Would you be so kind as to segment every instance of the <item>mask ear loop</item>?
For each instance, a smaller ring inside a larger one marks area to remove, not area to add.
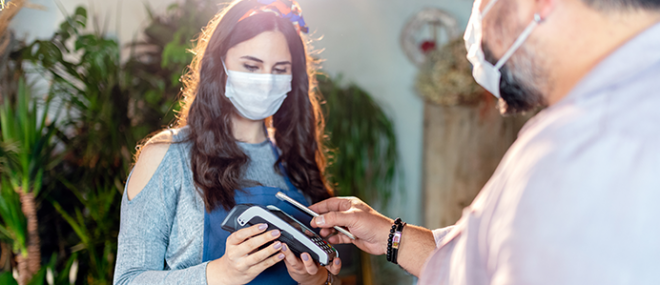
[[[225,63],[224,60],[224,58],[221,58],[221,60],[222,64],[227,76],[228,76],[229,73]]]
[[[496,64],[495,67],[498,71],[503,66],[518,49],[527,39],[530,35],[534,29],[542,20],[541,16],[538,13],[534,15],[534,19],[525,29],[514,43],[513,45]]]
[[[492,0],[484,9],[481,13],[481,16],[482,18],[487,14],[497,1],[498,0]]]

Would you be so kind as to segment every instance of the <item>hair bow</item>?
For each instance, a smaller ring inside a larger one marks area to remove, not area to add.
[[[293,23],[296,28],[298,32],[308,33],[309,29],[306,24],[302,15],[302,10],[297,2],[293,0],[258,0],[258,3],[263,4],[261,7],[252,9],[246,13],[243,17],[239,19],[239,22],[253,15],[266,12],[267,13],[273,13],[277,15],[282,18],[287,19]]]

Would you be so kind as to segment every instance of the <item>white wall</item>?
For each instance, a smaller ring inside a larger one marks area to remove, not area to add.
[[[92,0],[30,0],[28,2],[46,7],[45,11],[33,9],[22,9],[10,26],[16,30],[19,37],[26,37],[29,41],[36,38],[43,39],[49,39],[65,17],[58,7],[57,2],[61,3],[66,13],[74,13],[76,6],[84,6],[88,11],[88,28],[93,28],[91,19],[95,19],[101,27],[105,26],[109,36],[119,38],[120,42],[125,43],[132,41],[133,37],[147,24],[147,16],[145,4],[150,5],[155,11],[164,11],[166,7],[174,1],[170,0],[112,0],[108,1]]]
[[[355,82],[378,100],[388,111],[395,122],[405,177],[405,197],[397,197],[388,211],[390,215],[399,216],[411,223],[420,223],[422,215],[421,202],[422,133],[423,129],[423,104],[413,88],[417,68],[407,60],[399,44],[400,31],[409,18],[425,7],[436,7],[444,9],[456,17],[463,28],[467,22],[472,4],[472,0],[298,0],[304,11],[305,19],[316,37],[324,36],[320,42],[315,43],[315,47],[326,49],[320,56],[325,59],[324,68],[330,75],[343,74],[345,80]],[[61,0],[66,10],[70,12],[78,5],[93,3],[95,14],[102,14],[99,20],[102,24],[109,16],[109,35],[117,35],[116,15],[120,15],[118,39],[123,43],[129,42],[146,22],[146,15],[143,3],[147,2],[157,11],[163,11],[173,0],[114,0],[110,1],[88,0]],[[19,14],[12,25],[18,32],[19,36],[26,35],[30,38],[48,38],[63,18],[53,0],[30,0],[36,4],[44,5],[48,10],[40,11],[25,9]],[[121,13],[117,13],[119,4]]]
[[[345,79],[356,83],[370,93],[388,110],[396,125],[400,152],[405,173],[405,197],[396,197],[388,213],[393,216],[398,216],[411,223],[420,223],[422,215],[421,203],[422,195],[421,179],[423,131],[423,102],[414,90],[414,80],[418,69],[407,59],[400,46],[399,39],[402,28],[412,16],[425,7],[437,7],[448,11],[458,19],[462,27],[466,25],[472,5],[472,0],[299,0],[311,31],[316,31],[315,36],[324,36],[315,46],[326,49],[320,56],[326,60],[323,68],[331,74],[343,73]]]

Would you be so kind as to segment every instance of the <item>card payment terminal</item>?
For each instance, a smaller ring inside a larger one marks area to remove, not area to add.
[[[282,211],[278,208],[270,205],[264,208],[263,206],[248,204],[238,204],[229,213],[221,225],[223,229],[233,233],[238,230],[258,224],[264,223],[268,225],[268,231],[278,229],[282,232],[278,240],[284,243],[297,255],[307,252],[311,255],[312,259],[324,266],[329,265],[335,257],[339,255],[336,249],[317,234],[295,218]]]

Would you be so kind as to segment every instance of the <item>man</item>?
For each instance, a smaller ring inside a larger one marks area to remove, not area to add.
[[[525,126],[489,181],[455,226],[433,231],[410,225],[403,228],[397,261],[406,270],[420,278],[420,284],[660,284],[660,115],[660,0],[482,0],[477,0],[465,37],[476,80],[493,94],[501,96],[500,106],[503,113],[515,113],[542,106],[548,106]],[[329,239],[334,243],[353,243],[370,254],[386,254],[393,222],[355,198],[335,198],[313,205],[312,209],[323,214],[312,222],[313,226],[324,228],[321,234],[328,235],[332,226],[345,226],[358,238],[353,241],[340,234]]]

